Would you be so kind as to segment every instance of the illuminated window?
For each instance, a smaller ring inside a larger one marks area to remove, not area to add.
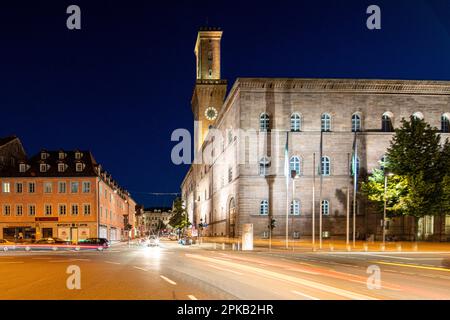
[[[2,189],[3,193],[10,193],[10,183],[8,182],[4,182],[2,185]]]
[[[302,131],[301,130],[301,118],[299,114],[297,113],[293,113],[291,116],[291,131],[296,132]]]
[[[268,202],[267,200],[263,200],[262,202],[261,200],[260,207],[260,215],[268,215],[269,213],[269,209]]]
[[[296,176],[299,176],[301,173],[300,168],[301,170],[300,163],[300,158],[296,156],[292,156],[290,160],[290,170],[291,172],[294,171],[296,172]]]
[[[357,132],[361,131],[361,117],[357,114],[353,114],[352,117],[352,132]]]
[[[19,166],[19,172],[23,173],[26,172],[26,164],[21,163]]]
[[[321,131],[323,132],[327,132],[331,131],[331,116],[327,113],[323,113],[321,117]]]
[[[300,201],[298,200],[293,200],[295,201],[291,201],[290,208],[290,214],[293,215],[300,215]]]
[[[45,182],[44,185],[44,193],[52,193],[52,183],[50,182]]]

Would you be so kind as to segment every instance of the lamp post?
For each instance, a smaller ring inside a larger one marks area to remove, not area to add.
[[[291,170],[292,188],[292,203],[291,201],[292,209],[291,226],[292,228],[293,242],[295,238],[294,235],[294,229],[295,231],[294,224],[295,206],[295,184],[296,179],[299,177],[296,170]]]
[[[383,220],[383,225],[382,234],[383,240],[382,238],[383,244],[383,246],[385,246],[386,230],[386,220],[387,202],[387,188],[388,176],[392,176],[394,174],[390,172],[385,170],[384,173],[384,201]]]

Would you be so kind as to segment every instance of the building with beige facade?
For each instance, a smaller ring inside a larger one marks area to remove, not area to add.
[[[136,204],[128,192],[124,189],[97,163],[92,154],[88,151],[77,150],[73,151],[62,150],[54,151],[43,150],[30,158],[22,158],[11,166],[5,167],[0,171],[0,238],[13,240],[22,238],[26,240],[39,239],[45,237],[57,237],[70,240],[74,242],[91,237],[99,237],[117,241],[134,234]],[[131,225],[130,231],[125,228],[127,224]]]
[[[286,232],[285,225],[288,218],[289,234],[296,237],[312,237],[313,214],[316,237],[322,222],[322,236],[334,238],[345,237],[348,214],[353,227],[353,167],[357,168],[358,176],[362,178],[374,169],[382,166],[383,158],[392,138],[394,128],[399,126],[402,118],[419,117],[441,130],[442,141],[449,137],[450,111],[450,82],[438,81],[275,78],[238,78],[225,95],[226,81],[221,78],[219,66],[221,31],[213,27],[199,30],[195,51],[197,63],[197,78],[191,103],[196,123],[196,161],[191,166],[181,186],[185,207],[195,228],[202,221],[208,224],[203,235],[237,237],[242,233],[242,224],[253,223],[255,237],[267,237],[271,219],[275,219],[277,225],[273,231],[273,236],[283,236]],[[357,190],[355,200],[355,222],[357,238],[379,237],[382,233],[381,216],[373,212],[364,197]],[[444,240],[450,237],[450,216],[422,218],[419,223],[419,237]],[[412,239],[412,219],[392,218],[388,232]],[[295,171],[295,179],[285,178]],[[355,149],[358,157],[352,157]]]

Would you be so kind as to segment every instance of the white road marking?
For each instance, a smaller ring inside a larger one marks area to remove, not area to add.
[[[133,266],[133,268],[144,271],[147,271],[147,269],[142,268],[135,266]]]
[[[311,300],[320,300],[320,299],[306,294],[293,290],[291,292],[298,295],[302,296]]]
[[[211,267],[219,270],[224,271],[230,272],[238,275],[244,275],[243,273],[232,270],[219,267],[211,264],[206,264]]]
[[[0,262],[0,264],[17,264],[24,263],[24,261],[11,261],[3,262],[4,261]]]
[[[105,261],[106,263],[111,264],[119,265],[122,263],[110,261]]]
[[[189,299],[194,300],[199,300],[193,295],[188,295]]]
[[[173,285],[177,285],[175,284],[177,283],[168,278],[162,275],[160,275],[160,277],[169,283]]]

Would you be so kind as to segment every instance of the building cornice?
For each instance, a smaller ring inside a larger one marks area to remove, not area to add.
[[[389,80],[367,79],[318,79],[284,78],[238,78],[235,84],[243,91],[251,90],[262,91],[272,90],[277,91],[286,91],[320,93],[359,93],[382,94],[409,94],[432,95],[450,95],[450,81],[411,80]]]

